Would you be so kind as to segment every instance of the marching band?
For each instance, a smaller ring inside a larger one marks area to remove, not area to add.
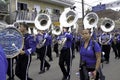
[[[110,55],[110,51],[112,46],[114,53],[115,51],[115,60],[116,58],[120,59],[120,35],[119,31],[116,32],[112,35],[111,33],[113,30],[115,26],[113,20],[109,19],[110,20],[106,19],[103,22],[101,27],[102,31],[101,32],[97,32],[95,28],[96,25],[97,27],[98,19],[98,15],[97,17],[96,13],[87,13],[89,14],[85,16],[84,25],[85,26],[84,29],[91,29],[91,36],[92,36],[90,44],[92,44],[92,40],[93,40],[97,43],[95,43],[96,48],[96,55],[94,55],[94,51],[91,52],[92,48],[91,47],[93,46],[89,45],[88,45],[87,49],[91,48],[90,49],[91,55],[87,52],[84,49],[84,46],[82,45],[82,47],[83,50],[81,50],[81,44],[82,44],[84,43],[82,41],[85,37],[78,32],[75,30],[78,30],[78,27],[74,27],[75,31],[73,31],[72,27],[77,23],[78,17],[77,13],[75,11],[71,10],[63,12],[63,13],[60,18],[60,21],[61,25],[52,29],[50,29],[50,31],[54,29],[54,32],[50,32],[53,34],[49,34],[49,30],[50,27],[52,23],[51,22],[50,16],[42,13],[36,17],[35,22],[35,26],[37,29],[37,34],[33,36],[33,35],[28,33],[28,28],[29,28],[28,24],[24,22],[20,23],[18,30],[22,33],[24,41],[23,44],[23,48],[19,50],[19,54],[15,56],[16,61],[15,74],[14,74],[13,66],[14,64],[14,58],[12,58],[12,64],[10,61],[11,58],[7,58],[8,60],[8,71],[5,70],[7,70],[7,60],[6,60],[4,55],[5,53],[0,46],[0,50],[1,51],[0,58],[0,63],[3,64],[4,64],[0,69],[0,74],[2,74],[3,76],[0,75],[0,80],[6,80],[6,71],[7,73],[9,77],[7,80],[15,80],[14,77],[15,75],[21,80],[33,80],[33,79],[29,77],[29,69],[31,61],[31,54],[36,53],[37,55],[37,59],[41,60],[40,61],[40,71],[37,73],[40,74],[44,73],[47,71],[51,68],[51,65],[47,60],[46,58],[48,55],[49,61],[53,61],[52,53],[52,49],[56,52],[56,57],[59,57],[59,64],[58,62],[61,71],[63,75],[63,78],[60,80],[69,80],[71,79],[72,59],[75,58],[75,47],[77,51],[80,52],[80,56],[84,56],[85,64],[88,64],[93,65],[92,63],[94,62],[94,68],[93,70],[90,69],[91,65],[88,70],[89,71],[93,71],[94,75],[95,73],[94,80],[99,80],[97,79],[96,78],[96,74],[98,79],[99,71],[99,66],[100,66],[98,58],[101,59],[100,54],[100,53],[104,52],[105,53],[104,57],[107,65],[109,63]],[[55,36],[54,38],[54,42],[52,42],[53,40],[53,35]],[[52,44],[54,44],[54,50],[52,47]],[[93,57],[93,55],[97,57],[91,58],[88,57]],[[88,54],[88,56],[85,55],[84,52]],[[77,33],[74,34],[74,32],[77,32]],[[97,64],[95,67],[95,63]],[[83,34],[86,35],[86,33]],[[99,55],[97,54],[98,52],[99,54]],[[67,14],[67,18],[66,16]]]

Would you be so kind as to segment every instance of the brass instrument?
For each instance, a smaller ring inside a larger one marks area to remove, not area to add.
[[[63,47],[64,46],[67,39],[66,38],[62,38],[62,40],[59,40],[58,43],[59,46],[58,47],[59,52]]]
[[[44,31],[50,28],[51,24],[51,20],[50,15],[43,13],[41,13],[38,15],[37,16],[35,19],[34,23],[36,28],[34,28],[34,34],[35,34],[39,33],[36,31],[39,30],[37,31],[41,30],[39,31]],[[41,48],[44,44],[46,41],[46,39],[42,40],[40,40],[37,46],[37,47]],[[37,30],[36,30],[36,29],[37,29]]]
[[[51,24],[51,19],[49,15],[42,13],[40,14],[36,17],[34,22],[35,26],[38,30],[45,30],[49,29],[49,28]]]
[[[105,18],[101,24],[100,29],[101,27],[102,31],[106,32],[110,32],[114,29],[115,25],[115,23],[112,19],[108,18]]]
[[[101,24],[100,28],[101,28],[104,33],[108,35],[108,37],[107,35],[105,40],[100,39],[100,43],[104,45],[108,44],[112,38],[112,35],[108,32],[110,32],[114,29],[115,25],[115,23],[112,19],[108,18],[105,18]]]
[[[65,10],[61,15],[59,20],[60,22],[60,24],[63,28],[63,26],[66,27],[70,27],[74,25],[77,21],[79,17],[78,18],[78,13],[76,11],[69,9]]]
[[[62,27],[58,26],[53,26],[52,24],[52,34],[57,35],[57,36],[61,34],[62,32]]]
[[[86,16],[85,16],[83,21],[84,27],[85,29],[90,28],[96,27],[97,24],[99,19],[97,14],[93,12],[88,13]]]
[[[72,31],[74,32],[75,31],[76,33],[76,31],[78,28],[77,29],[77,24],[76,23],[79,17],[78,16],[78,12],[77,12],[72,9],[66,9],[68,10],[64,10],[64,11],[61,15],[59,20],[60,24],[60,28],[67,27],[69,27],[69,32],[73,32]],[[61,50],[65,44],[67,39],[64,37],[65,38],[61,38],[63,39],[58,42],[59,44],[59,50]],[[74,30],[74,31],[73,31],[73,30]]]

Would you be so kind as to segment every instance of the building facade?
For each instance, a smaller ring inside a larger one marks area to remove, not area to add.
[[[21,19],[20,16],[21,18],[24,14],[24,19],[27,11],[27,14],[28,12],[27,17],[29,14],[29,18],[31,19],[26,18],[26,19],[23,20],[25,21],[29,23],[30,23],[35,19],[30,18],[32,17],[33,10],[34,11],[35,9],[37,14],[42,13],[46,13],[50,15],[53,22],[59,21],[58,20],[58,19],[60,15],[64,9],[64,8],[72,6],[74,3],[74,1],[72,0],[11,0],[11,4],[12,4],[11,8],[11,12],[16,12],[17,10],[17,15],[19,14],[19,19],[18,16],[16,16],[16,21],[19,22],[23,21],[22,17]],[[25,13],[22,12],[26,11],[25,12]]]

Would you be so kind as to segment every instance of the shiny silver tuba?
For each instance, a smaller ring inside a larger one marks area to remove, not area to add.
[[[70,27],[76,23],[79,17],[78,16],[78,12],[75,11],[70,9],[68,9],[64,11],[61,15],[59,21],[60,21],[60,25],[63,27]]]
[[[100,44],[104,45],[108,44],[111,40],[112,38],[112,34],[108,33],[110,32],[114,29],[115,25],[115,23],[112,19],[108,18],[105,18],[102,22],[100,27],[103,32],[102,36],[99,38],[99,40]],[[104,36],[103,38],[101,37]]]
[[[61,34],[62,32],[62,27],[58,26],[56,26],[52,25],[51,29],[52,27],[52,34],[57,35],[57,36]]]
[[[110,32],[114,29],[115,25],[115,23],[112,19],[108,18],[105,18],[102,22],[100,27],[102,30],[102,31],[106,32]]]
[[[35,19],[34,23],[37,30],[35,30],[34,30],[36,35],[37,32],[38,34],[37,29],[39,31],[45,32],[44,31],[49,29],[51,25],[51,19],[49,15],[44,13],[40,13],[40,15],[39,13]],[[41,48],[44,44],[46,41],[46,39],[39,40],[39,43],[37,44],[37,48]],[[46,32],[46,34],[47,34],[47,33]]]
[[[75,28],[76,25],[75,25],[79,17],[78,16],[78,12],[74,11],[74,10],[69,8],[69,9],[64,10],[64,11],[61,15],[59,20],[60,22],[60,27],[63,27],[61,28],[65,27],[69,27],[70,32],[72,32],[71,29],[72,31],[74,27]],[[65,38],[67,37],[63,37],[62,40],[61,40],[57,43],[59,43],[59,50],[61,50],[65,44],[67,39]]]
[[[90,28],[96,27],[97,24],[99,19],[97,14],[93,12],[88,13],[84,18],[83,21],[84,27],[85,29]]]
[[[36,16],[38,17],[36,17],[34,22],[35,26],[38,30],[45,30],[49,29],[49,28],[51,24],[51,19],[49,15],[47,14],[42,13],[38,15]]]

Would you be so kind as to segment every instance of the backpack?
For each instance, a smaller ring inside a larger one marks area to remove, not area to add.
[[[105,60],[104,56],[104,52],[101,52],[101,62],[102,64]],[[95,52],[94,46],[95,44],[95,40],[92,40],[92,47],[94,54]],[[99,44],[99,46],[100,46],[100,45]]]

